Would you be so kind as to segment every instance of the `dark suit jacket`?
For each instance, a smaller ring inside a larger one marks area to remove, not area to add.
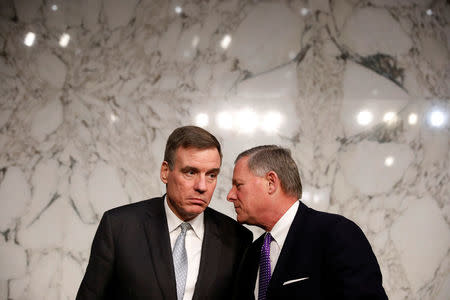
[[[310,208],[300,202],[298,211],[290,228],[268,287],[267,294],[267,299],[388,299],[382,286],[382,275],[375,256],[367,239],[359,227],[351,221],[341,216],[317,211]],[[263,242],[263,235],[249,247],[241,264],[234,294],[234,299],[254,299],[254,291],[259,261],[260,250]],[[308,277],[309,278],[283,285],[284,282]]]
[[[163,202],[165,198],[154,198],[149,200],[139,202],[116,208],[106,212],[102,218],[93,241],[89,263],[77,295],[76,300],[101,299],[176,299],[176,285],[168,227]],[[193,299],[229,299],[239,262],[245,250],[252,241],[252,236],[251,232],[230,218],[208,207],[204,212],[204,223],[205,229],[199,271]]]

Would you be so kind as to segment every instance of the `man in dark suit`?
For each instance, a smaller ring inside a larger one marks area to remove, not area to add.
[[[160,172],[161,179],[166,185],[167,195],[119,207],[104,213],[93,241],[90,258],[87,268],[76,298],[80,300],[89,299],[185,299],[229,299],[239,263],[245,249],[251,243],[252,237],[251,232],[230,218],[208,207],[215,188],[221,164],[222,157],[220,144],[215,137],[205,130],[194,126],[186,126],[175,129],[168,139]]]
[[[269,145],[252,148],[240,154],[236,159],[231,190],[226,198],[234,204],[239,222],[259,226],[267,232],[254,242],[246,252],[239,270],[233,299],[387,299],[382,283],[382,277],[378,263],[369,243],[364,234],[356,224],[342,216],[313,210],[300,202],[302,190],[298,169],[288,150],[277,146]]]

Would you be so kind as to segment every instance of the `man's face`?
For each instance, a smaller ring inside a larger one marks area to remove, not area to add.
[[[176,151],[173,169],[171,171],[166,161],[162,163],[160,175],[162,182],[166,184],[168,204],[172,211],[182,220],[187,221],[192,219],[204,211],[210,202],[217,182],[217,177],[219,173],[221,161],[219,153],[216,148],[203,149],[179,147]]]
[[[228,201],[233,202],[237,215],[237,219],[239,223],[254,225],[260,225],[260,219],[265,213],[266,193],[268,186],[268,181],[263,177],[256,176],[249,170],[247,162],[249,157],[244,157],[239,159],[234,168],[232,183],[232,187],[227,196]]]

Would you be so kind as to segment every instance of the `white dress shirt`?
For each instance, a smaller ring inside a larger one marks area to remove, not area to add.
[[[202,243],[204,235],[204,214],[202,213],[188,222],[192,226],[192,230],[188,230],[186,233],[185,244],[188,262],[188,267],[185,291],[183,300],[191,300],[193,296],[196,282],[198,277],[200,261],[201,257]],[[172,252],[177,238],[181,232],[180,224],[185,221],[178,218],[169,207],[167,203],[167,196],[164,202],[164,206],[166,214],[171,246]]]
[[[281,252],[283,246],[292,223],[298,210],[299,205],[299,201],[296,201],[285,213],[278,221],[274,226],[270,232],[273,239],[270,245],[270,255],[271,273],[272,275]],[[258,299],[259,283],[259,267],[258,269],[256,281],[254,293],[255,295],[255,299]]]

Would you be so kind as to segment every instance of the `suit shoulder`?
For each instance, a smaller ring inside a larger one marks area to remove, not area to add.
[[[308,208],[305,212],[307,219],[306,225],[307,224],[309,232],[313,232],[315,233],[320,232],[319,236],[328,238],[329,241],[333,243],[351,245],[364,245],[360,247],[366,247],[370,244],[361,228],[353,221],[341,215],[325,212],[318,211]]]
[[[217,222],[222,224],[220,225],[231,226],[242,227],[237,221],[226,215],[214,209],[208,207],[205,211],[205,215],[207,215],[216,221]]]
[[[344,227],[349,228],[360,229],[358,225],[353,221],[349,219],[344,216],[338,214],[320,211],[315,210],[311,208],[307,207],[307,213],[309,217],[313,222],[330,228],[330,226],[335,227]]]
[[[214,209],[208,207],[205,211],[205,215],[207,215],[213,219],[218,225],[219,223],[221,227],[228,229],[226,230],[232,230],[238,232],[236,233],[246,238],[250,237],[251,239],[253,235],[251,231],[240,224],[235,220],[228,216]]]
[[[123,216],[131,216],[129,215],[136,216],[145,213],[146,210],[150,207],[153,202],[151,201],[156,201],[162,198],[153,198],[145,200],[144,200],[132,203],[117,207],[111,209],[105,212],[104,215],[110,217],[115,218]]]

